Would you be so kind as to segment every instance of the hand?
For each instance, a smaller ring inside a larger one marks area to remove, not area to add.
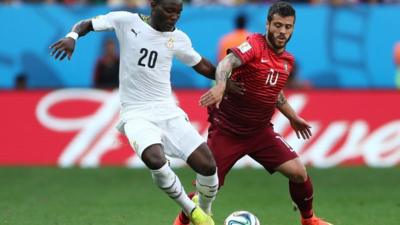
[[[310,138],[312,135],[311,131],[311,127],[308,123],[307,121],[300,117],[296,117],[290,120],[291,127],[294,129],[298,138],[300,139],[300,136],[305,140]]]
[[[219,105],[222,100],[224,93],[225,89],[225,85],[216,85],[208,91],[203,95],[201,97],[199,102],[201,106],[206,107],[211,105],[216,104],[216,107],[219,108]]]
[[[75,46],[75,41],[73,38],[69,37],[65,37],[56,42],[50,46],[50,49],[52,49],[51,56],[55,55],[54,58],[57,59],[60,57],[60,60],[63,60],[67,55],[69,60],[70,60],[74,50]]]
[[[244,94],[246,90],[243,82],[239,82],[228,79],[227,81],[226,92],[228,92],[234,94],[244,95]]]

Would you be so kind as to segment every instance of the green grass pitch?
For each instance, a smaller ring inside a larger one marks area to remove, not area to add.
[[[148,170],[142,169],[112,168],[91,169],[25,168],[0,167],[0,225],[170,225],[179,210],[178,206],[153,184]],[[337,225],[400,225],[400,167],[386,169],[356,168],[308,169],[313,179],[315,196],[314,201],[314,208],[318,215]],[[214,217],[217,225],[222,225],[225,217],[234,210],[248,210],[257,215],[263,225],[300,225],[298,212],[293,211],[288,191],[287,180],[279,174],[271,175],[260,169],[241,169],[231,171],[226,180],[225,185],[220,191],[214,206]],[[189,168],[175,170],[180,177],[187,190],[193,190],[191,184],[194,174]]]

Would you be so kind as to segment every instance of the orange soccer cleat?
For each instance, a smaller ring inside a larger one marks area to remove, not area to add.
[[[334,225],[330,223],[325,221],[322,219],[315,216],[310,217],[312,218],[306,218],[308,219],[301,218],[301,224],[304,225]]]
[[[183,212],[180,212],[177,217],[176,217],[174,222],[173,225],[188,225],[190,224],[190,220],[186,217],[187,218],[182,218],[183,216]]]

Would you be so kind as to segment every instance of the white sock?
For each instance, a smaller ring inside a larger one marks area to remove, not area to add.
[[[189,216],[191,212],[195,207],[195,205],[191,199],[187,195],[179,179],[169,166],[167,162],[164,166],[157,170],[151,170],[152,176],[154,183],[170,197],[176,201],[182,208],[184,212]]]
[[[218,191],[218,179],[217,172],[213,175],[209,176],[205,176],[198,174],[197,173],[196,183],[196,187],[199,194],[199,204],[202,209],[208,214],[211,214],[211,209],[212,203],[214,200]]]

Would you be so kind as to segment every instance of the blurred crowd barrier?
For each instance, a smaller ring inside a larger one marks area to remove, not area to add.
[[[296,6],[297,16],[294,34],[287,48],[294,54],[297,60],[298,72],[298,79],[309,81],[314,88],[378,88],[387,89],[396,88],[396,72],[400,66],[395,64],[394,49],[400,38],[399,22],[400,18],[400,5],[358,5],[336,6],[301,4]],[[93,6],[75,5],[71,6],[53,5],[2,5],[0,9],[0,19],[3,20],[0,47],[0,88],[14,88],[19,77],[23,77],[27,88],[86,87],[93,87],[93,72],[97,57],[101,54],[103,41],[108,38],[115,38],[114,34],[108,32],[87,35],[79,40],[72,61],[57,62],[49,56],[49,45],[68,33],[75,22],[114,10],[127,10],[144,13],[149,13],[149,8],[130,9],[101,6]],[[248,31],[265,33],[267,4],[260,5],[243,5],[239,7],[213,6],[199,6],[185,5],[178,27],[190,36],[194,47],[204,56],[217,63],[217,48],[219,39],[234,28],[234,19],[238,13],[248,14]],[[191,69],[178,62],[172,67],[172,80],[175,88],[208,88],[212,82],[197,74]]]
[[[119,118],[119,103],[117,90],[81,89],[61,89],[52,91],[1,91],[0,102],[6,106],[12,105],[14,107],[4,107],[0,119],[2,140],[0,144],[0,165],[47,165],[65,167],[95,167],[107,165],[114,165],[130,167],[144,167],[143,163],[130,147],[128,141],[115,128]],[[274,129],[284,137],[307,165],[323,168],[338,166],[355,166],[388,167],[400,165],[400,107],[393,107],[393,103],[398,101],[398,91],[357,91],[320,90],[287,92],[288,100],[296,111],[311,123],[313,135],[310,140],[306,141],[298,139],[283,115],[277,112],[273,118]],[[174,93],[178,103],[187,113],[193,125],[206,137],[208,125],[206,109],[198,106],[198,99],[205,92],[198,90],[179,90]],[[235,165],[239,167],[248,166],[261,167],[249,158],[244,158]],[[185,165],[182,161],[171,159],[172,166],[177,167]]]

